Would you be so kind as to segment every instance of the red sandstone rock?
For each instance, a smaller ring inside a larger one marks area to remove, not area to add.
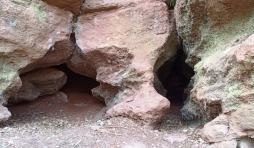
[[[64,10],[67,10],[71,12],[76,15],[78,15],[80,11],[80,8],[83,2],[83,0],[41,0],[43,1],[50,5],[56,6]]]
[[[193,90],[191,92],[191,97],[195,102],[199,102],[205,104],[207,108],[202,108],[199,110],[212,110],[208,108],[211,108],[215,110],[213,105],[219,105],[222,109],[222,114],[226,115],[229,120],[229,132],[225,135],[220,135],[225,132],[223,132],[220,134],[211,134],[208,129],[213,129],[217,131],[221,125],[222,120],[218,117],[206,125],[203,131],[203,136],[207,141],[212,142],[218,142],[217,140],[221,138],[221,140],[232,140],[236,138],[253,137],[254,119],[252,115],[254,110],[253,105],[253,73],[254,65],[252,59],[254,55],[254,34],[228,48],[219,55],[214,55],[199,63],[200,65],[195,66],[202,68],[202,71],[205,72],[203,76],[197,73]],[[220,137],[224,137],[223,139]]]
[[[21,82],[19,78],[19,73],[21,69],[31,64],[36,62],[40,59],[44,57],[47,52],[53,47],[56,42],[68,42],[70,35],[72,31],[72,14],[68,12],[55,7],[49,6],[41,1],[37,0],[29,1],[21,0],[15,1],[17,0],[9,1],[1,0],[0,13],[0,82],[0,94],[4,99],[0,99],[0,104],[6,104],[7,100],[9,96],[15,94],[21,86]]]
[[[169,103],[167,99],[157,93],[153,86],[154,82],[154,74],[164,62],[175,55],[179,45],[174,25],[173,15],[172,11],[168,12],[168,9],[164,2],[152,0],[148,1],[143,0],[133,1],[116,1],[109,0],[102,3],[97,3],[97,1],[86,1],[83,10],[83,15],[79,17],[75,31],[77,40],[77,44],[80,49],[76,51],[67,66],[74,71],[87,76],[95,78],[101,85],[93,90],[94,96],[98,96],[104,99],[109,109],[107,113],[110,116],[119,116],[124,115],[136,119],[141,120],[146,123],[150,124],[158,121],[169,107]]]
[[[198,102],[206,107],[200,107],[201,112],[203,110],[205,114],[212,110],[216,111],[218,106],[222,108],[222,113],[226,115],[229,120],[229,131],[225,136],[223,130],[219,130],[221,127],[221,123],[223,120],[218,117],[206,125],[203,131],[203,136],[207,141],[212,142],[218,142],[224,140],[232,140],[236,138],[242,138],[248,136],[253,137],[254,122],[253,113],[253,74],[252,70],[254,69],[253,65],[254,47],[254,34],[239,42],[231,47],[226,48],[226,50],[222,52],[218,52],[219,55],[215,54],[205,59],[195,66],[197,72],[195,79],[194,87],[191,92],[191,97],[192,101]],[[223,125],[225,131],[227,125]]]
[[[44,95],[53,94],[60,90],[67,80],[67,76],[63,72],[53,68],[45,68],[47,69],[43,69],[30,72],[26,73],[23,75],[21,75],[22,86],[19,90],[17,94],[14,96],[10,97],[9,102],[13,102],[30,101]]]
[[[225,136],[227,135],[229,128],[229,124],[228,117],[225,115],[220,115],[212,121],[205,125],[201,132],[201,134],[202,138],[211,143],[212,142],[219,142],[223,141]]]
[[[222,140],[233,140],[236,138],[242,138],[246,136],[253,137],[253,126],[254,124],[253,117],[250,116],[250,111],[254,109],[253,101],[254,87],[253,81],[254,75],[253,70],[254,63],[253,59],[254,55],[254,36],[250,30],[254,30],[254,17],[253,12],[254,1],[245,0],[241,1],[241,6],[239,6],[239,1],[233,0],[217,0],[213,1],[195,0],[188,1],[186,0],[178,0],[175,9],[176,24],[179,35],[182,37],[185,51],[188,55],[187,61],[189,65],[193,66],[195,70],[195,81],[190,95],[190,99],[184,108],[183,112],[188,112],[188,108],[189,104],[195,104],[196,106],[194,113],[189,112],[189,116],[197,115],[209,119],[216,118],[206,125],[203,131],[203,137],[210,142],[215,142],[224,137]],[[218,131],[223,120],[220,117],[214,118],[220,114],[228,118],[229,131],[225,136],[223,131]],[[216,132],[214,134],[209,130],[213,128]]]
[[[75,47],[75,45],[72,41],[68,40],[66,40],[64,41],[56,42],[54,46],[50,48],[50,50],[40,59],[35,62],[31,63],[25,67],[20,70],[20,74],[25,73],[34,69],[40,69],[49,67],[62,64],[68,61],[72,55],[74,51]]]

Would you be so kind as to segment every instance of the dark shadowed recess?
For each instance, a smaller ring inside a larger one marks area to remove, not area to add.
[[[183,102],[187,99],[187,87],[190,82],[191,78],[194,74],[193,68],[189,66],[185,63],[187,56],[183,51],[184,50],[179,50],[178,54],[174,58],[167,61],[160,67],[157,73],[158,77],[161,82],[163,86],[167,91],[167,92],[166,96],[171,103],[171,105],[178,104],[182,104],[183,106]]]
[[[91,90],[99,85],[97,81],[91,78],[83,76],[74,72],[67,68],[66,63],[58,66],[54,66],[52,67],[64,72],[67,76],[67,80],[66,84],[62,87],[58,93],[49,95],[42,96],[32,101],[9,104],[8,108],[12,114],[12,118],[8,121],[7,125],[14,121],[17,123],[21,122],[21,123],[25,122],[42,121],[47,118],[58,119],[58,118],[62,119],[66,119],[72,121],[83,121],[87,120],[96,121],[104,115],[104,111],[105,103],[96,98],[92,96]]]
[[[90,94],[91,94],[91,89],[95,88],[95,87],[99,86],[99,83],[95,80],[92,78],[87,77],[74,72],[69,69],[66,65],[67,64],[63,64],[61,65],[53,67],[64,72],[67,76],[67,81],[66,83],[61,90],[61,91],[65,92],[72,91],[86,92]]]

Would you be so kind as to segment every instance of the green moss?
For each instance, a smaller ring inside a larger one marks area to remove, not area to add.
[[[46,13],[41,5],[37,3],[31,2],[28,0],[12,0],[12,1],[14,4],[22,6],[28,8],[28,7],[32,8],[35,12],[36,13],[36,17],[38,18],[40,22],[44,22],[46,18]]]
[[[35,12],[37,17],[38,18],[40,22],[45,22],[46,16],[47,16],[45,11],[41,5],[39,4],[35,4],[31,5]]]
[[[228,82],[228,84],[225,88],[223,99],[223,101],[222,99],[224,105],[230,110],[235,110],[239,108],[240,106],[240,102],[239,98],[243,92],[241,85],[240,87],[240,82],[234,81],[236,82]]]
[[[254,33],[254,14],[252,14],[248,20],[244,20],[241,18],[237,18],[233,19],[227,23],[227,24],[222,27],[218,28],[215,28],[211,30],[205,30],[207,29],[202,30],[203,42],[204,46],[200,48],[202,48],[205,56],[209,56],[213,54],[214,52],[218,51],[222,51],[229,47],[233,44],[238,40],[240,40],[244,38],[250,34]]]
[[[195,71],[197,76],[200,77],[205,75],[205,73],[202,69],[203,63],[202,61],[198,63],[194,66],[194,71]]]
[[[1,81],[0,86],[0,92],[1,90],[5,90],[11,85],[12,79],[16,76],[16,72],[14,71],[10,71],[12,72],[4,73],[0,73],[0,83]]]
[[[4,57],[0,56],[0,91],[3,91],[7,89],[11,84],[13,79],[16,75],[19,67],[13,63],[12,59],[7,59]],[[21,65],[22,63],[23,62],[18,62],[20,63],[16,63]]]
[[[226,87],[225,96],[227,98],[234,98],[240,96],[243,92],[239,86],[240,85],[239,82],[233,82],[229,83],[230,84]]]
[[[169,8],[174,8],[176,4],[176,0],[170,0],[170,2],[168,2]]]
[[[30,2],[26,0],[12,0],[13,3],[17,5],[20,5],[25,7],[29,7]]]

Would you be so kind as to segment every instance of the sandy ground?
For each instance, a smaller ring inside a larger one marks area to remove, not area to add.
[[[42,148],[94,148],[204,148],[208,144],[199,137],[199,130],[202,126],[202,122],[198,121],[186,122],[182,121],[179,112],[182,105],[178,104],[172,105],[171,108],[160,124],[153,130],[152,130],[140,125],[133,120],[121,117],[107,119],[103,119],[102,115],[105,111],[104,104],[95,98],[91,96],[88,92],[63,90],[68,95],[68,100],[65,98],[60,98],[56,99],[52,96],[45,96],[31,102],[27,102],[9,106],[9,108],[13,115],[11,119],[5,123],[0,125],[0,148],[27,148],[31,147]]]

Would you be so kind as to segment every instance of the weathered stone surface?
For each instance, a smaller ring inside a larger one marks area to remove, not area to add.
[[[203,59],[213,54],[217,51],[222,51],[236,42],[247,36],[251,33],[254,28],[253,24],[254,10],[253,5],[254,1],[246,0],[241,1],[241,5],[239,7],[239,1],[235,0],[216,0],[212,1],[200,0],[178,0],[175,7],[175,12],[176,24],[178,31],[179,35],[183,38],[183,43],[185,47],[185,52],[188,53],[187,63],[193,66]]]
[[[40,59],[35,62],[29,64],[25,67],[21,69],[20,70],[20,74],[25,73],[34,69],[40,69],[49,67],[62,64],[67,62],[71,57],[74,51],[75,47],[75,45],[73,41],[69,40],[65,40],[65,41],[56,42],[53,47],[51,47],[49,51]]]
[[[56,6],[62,9],[67,10],[71,12],[76,15],[78,15],[80,11],[80,8],[83,2],[83,0],[41,0],[43,1],[50,5]]]
[[[107,113],[110,116],[118,116],[122,115],[141,120],[147,123],[153,123],[159,120],[169,107],[169,103],[167,99],[157,93],[153,86],[154,80],[154,74],[163,63],[175,55],[179,45],[176,32],[174,26],[174,19],[172,11],[168,12],[168,9],[164,2],[152,0],[148,1],[143,0],[117,1],[108,0],[101,3],[94,1],[86,1],[83,11],[83,15],[79,17],[75,31],[76,33],[77,45],[81,49],[76,51],[67,66],[74,71],[87,76],[95,78],[101,85],[93,90],[93,94],[104,99],[109,109]]]
[[[190,1],[184,0],[178,0],[175,8],[176,25],[180,36],[182,37],[185,51],[188,54],[187,63],[195,68],[194,82],[189,101],[187,104],[196,104],[197,108],[193,114],[189,113],[190,116],[198,115],[208,119],[213,119],[221,113],[228,117],[229,132],[225,135],[223,140],[230,140],[247,136],[252,137],[254,121],[252,119],[251,112],[253,109],[253,99],[254,89],[253,76],[254,36],[253,32],[254,28],[253,22],[254,14],[253,1],[245,0],[241,2],[241,7],[236,0],[231,1],[227,0],[214,1],[194,0]],[[221,124],[214,124],[214,120],[209,124],[206,125],[204,131]],[[209,139],[209,132],[204,132],[203,135],[209,141],[214,141]],[[197,114],[197,110],[201,111]]]
[[[229,128],[229,124],[228,117],[225,115],[220,115],[212,121],[205,125],[201,132],[201,134],[202,138],[211,143],[212,142],[219,142],[223,141],[225,136],[227,135]]]
[[[197,65],[195,67],[197,72],[194,87],[191,92],[192,101],[199,102],[201,110],[214,110],[213,105],[220,105],[222,109],[222,113],[228,114],[229,118],[230,131],[227,136],[227,141],[236,138],[240,138],[248,135],[248,131],[252,131],[253,129],[254,122],[252,114],[253,106],[253,93],[254,88],[253,79],[253,61],[252,59],[254,55],[254,34],[245,39],[240,43],[228,48],[223,52],[219,55],[211,56]],[[206,105],[207,108],[202,107],[201,104]]]
[[[53,68],[45,68],[47,69],[43,69],[30,72],[26,73],[22,75],[21,76],[22,85],[18,92],[15,96],[11,96],[8,101],[11,102],[31,101],[39,97],[44,95],[53,94],[60,90],[67,80],[67,76],[63,72]]]
[[[254,110],[253,106],[247,104],[243,104],[239,103],[239,108],[229,116],[229,124],[230,128],[228,133],[226,137],[224,138],[227,140],[235,139],[235,138],[239,139],[244,137],[248,137],[253,138],[254,123],[254,119],[253,114],[254,114]]]
[[[6,107],[5,107],[1,105],[0,108],[0,123],[6,121],[10,118],[11,114]]]
[[[21,81],[19,77],[19,71],[23,68],[30,64],[35,62],[44,57],[47,52],[53,47],[56,42],[64,41],[68,41],[72,30],[71,28],[72,14],[66,11],[53,7],[47,5],[41,1],[37,0],[32,0],[28,1],[22,0],[14,0],[10,1],[0,0],[1,4],[0,9],[0,92],[4,99],[0,99],[0,104],[6,104],[7,100],[9,96],[15,94],[21,86]]]

